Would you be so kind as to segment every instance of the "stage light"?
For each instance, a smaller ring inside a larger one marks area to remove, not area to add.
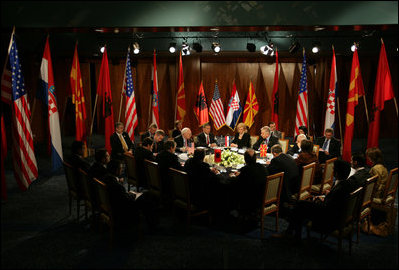
[[[212,49],[215,53],[219,53],[221,49],[220,44],[217,42],[213,42],[212,45]]]
[[[354,52],[356,48],[357,50],[359,47],[359,43],[355,42],[354,43],[351,47],[351,51]]]
[[[175,53],[176,49],[176,43],[175,42],[171,42],[169,48],[169,52],[171,53]]]
[[[105,47],[106,46],[102,46],[100,49],[101,53],[104,53]]]
[[[190,49],[189,45],[185,42],[183,42],[182,45],[182,50],[181,48],[182,54],[183,56],[188,55],[190,55]]]
[[[255,52],[256,51],[256,47],[254,43],[247,43],[247,46],[246,47],[249,52]]]
[[[320,43],[316,42],[313,43],[312,52],[316,54],[317,53],[320,51]]]
[[[261,54],[273,56],[274,54],[274,44],[270,42],[270,43],[265,45],[260,48],[260,51],[263,53]]]
[[[198,53],[202,52],[203,48],[201,44],[199,43],[193,43],[193,49]]]
[[[297,41],[296,41],[292,43],[289,49],[289,52],[292,54],[296,53],[296,50],[297,52],[300,46],[299,42]]]
[[[134,45],[133,46],[134,50],[133,49],[134,54],[138,54],[140,51],[140,47],[138,43],[136,42],[132,44]]]

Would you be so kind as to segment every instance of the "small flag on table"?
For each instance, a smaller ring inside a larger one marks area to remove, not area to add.
[[[260,157],[266,157],[267,155],[267,144],[261,144],[260,149]]]
[[[230,137],[229,136],[225,136],[225,145],[226,147],[230,146]]]

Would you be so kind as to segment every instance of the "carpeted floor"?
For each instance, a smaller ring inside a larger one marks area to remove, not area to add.
[[[274,217],[267,217],[264,241],[259,239],[259,228],[253,226],[242,229],[232,217],[209,226],[206,218],[194,219],[190,231],[186,231],[184,220],[175,219],[166,211],[161,211],[161,224],[156,232],[149,232],[144,225],[140,238],[120,236],[126,241],[117,241],[111,250],[109,246],[109,233],[106,229],[102,231],[93,229],[82,214],[78,224],[76,217],[76,204],[74,204],[71,216],[69,214],[66,179],[61,170],[58,175],[48,176],[49,162],[44,155],[38,159],[41,175],[26,192],[21,192],[16,185],[11,171],[6,171],[8,201],[2,202],[1,213],[1,267],[5,269],[26,268],[49,268],[53,269],[76,268],[90,269],[107,268],[250,268],[337,268],[398,269],[398,231],[396,222],[394,234],[387,237],[380,237],[361,233],[359,244],[354,243],[352,247],[352,255],[348,255],[348,243],[344,242],[342,256],[338,256],[335,239],[328,237],[329,242],[320,242],[317,234],[312,234],[310,239],[305,239],[300,243],[295,243],[289,239],[271,238],[274,233]],[[280,218],[280,230],[284,230],[288,224]],[[397,164],[397,154],[395,149],[393,162]]]

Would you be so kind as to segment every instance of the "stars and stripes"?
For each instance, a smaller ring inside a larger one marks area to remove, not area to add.
[[[126,95],[125,118],[125,129],[129,136],[132,141],[134,141],[134,130],[138,124],[138,119],[137,114],[135,97],[133,83],[131,68],[130,61],[130,54],[128,50],[125,71],[125,78],[123,84],[123,90]]]
[[[332,60],[331,71],[329,89],[329,93],[327,101],[326,113],[325,118],[324,130],[327,128],[334,128],[335,124],[335,100],[337,81],[336,61],[334,47],[333,50],[333,56]]]
[[[308,97],[307,84],[306,63],[306,55],[304,51],[302,68],[302,72],[300,82],[300,86],[297,104],[297,108],[295,126],[295,135],[299,134],[299,127],[302,126],[307,126],[308,118]]]
[[[12,102],[12,82],[11,73],[8,63],[3,71],[1,79],[1,100],[6,103],[9,104],[13,103]]]
[[[30,118],[31,114],[27,94],[24,83],[24,78],[21,69],[20,60],[18,57],[18,51],[15,40],[14,34],[11,35],[12,43],[9,56],[12,73],[12,100],[13,104],[12,109],[12,153],[14,169],[14,175],[19,186],[22,190],[26,190],[29,186],[38,176],[37,164],[34,152],[33,138],[30,123]]]
[[[214,123],[215,129],[218,130],[225,125],[225,120],[223,103],[222,103],[217,83],[217,80],[215,83],[215,89],[210,108],[209,113]]]

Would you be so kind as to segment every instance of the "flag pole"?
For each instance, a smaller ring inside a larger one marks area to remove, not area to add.
[[[118,122],[120,122],[121,111],[122,107],[123,98],[124,86],[126,85],[125,83],[126,77],[127,65],[127,61],[126,59],[125,70],[124,75],[122,88],[121,92],[121,96],[119,106],[119,111]],[[130,45],[128,48],[128,53],[130,53]]]
[[[13,26],[13,30],[12,31],[10,40],[8,49],[8,53],[5,63],[4,61],[3,71],[2,75],[3,73],[4,75],[5,69],[6,71],[7,61],[9,61],[9,56],[12,44],[12,38],[15,33],[15,26]]]
[[[395,109],[396,107],[397,116],[398,118],[398,107],[396,99],[396,97],[392,98],[394,99]]]
[[[369,123],[369,119],[367,106],[366,101],[365,95],[363,95],[363,99],[365,108],[366,116],[368,125]]]
[[[91,141],[92,133],[93,125],[95,117],[97,104],[98,98],[98,93],[96,93],[95,103],[92,115],[92,119],[90,127],[89,140],[87,141],[89,141],[88,145],[91,145]]]

